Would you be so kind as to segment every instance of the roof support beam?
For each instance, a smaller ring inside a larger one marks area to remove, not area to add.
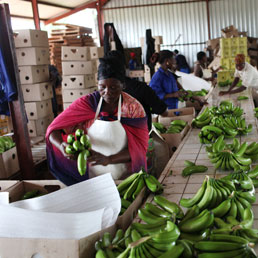
[[[25,19],[34,20],[34,18],[29,16],[17,15],[13,15],[15,14],[9,16],[13,17],[11,18],[16,18]],[[39,19],[42,21],[46,21],[48,19]]]
[[[94,1],[95,2],[86,3],[82,5],[75,8],[74,9],[67,12],[65,12],[65,13],[50,19],[44,22],[46,26],[47,25],[53,23],[59,20],[69,16],[85,9],[90,8],[96,8],[96,2]]]
[[[102,4],[100,0],[98,0],[97,6],[96,7],[98,15],[97,14],[98,22],[98,27],[99,33],[100,45],[103,46],[104,36],[103,30],[104,26],[103,16],[102,5]]]
[[[68,7],[63,5],[53,3],[41,1],[37,1],[38,3],[39,4],[53,7],[67,9],[71,10],[73,9],[72,7]],[[31,2],[31,0],[23,0],[21,1]]]
[[[38,5],[37,0],[31,0],[32,5],[33,15],[35,26],[36,29],[39,30],[40,30],[40,20],[39,16]]]

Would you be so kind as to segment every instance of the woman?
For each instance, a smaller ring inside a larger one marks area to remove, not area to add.
[[[110,172],[115,180],[126,176],[128,172],[138,172],[142,167],[146,168],[146,153],[148,145],[148,136],[147,119],[143,108],[137,100],[122,91],[125,78],[125,71],[120,59],[115,58],[111,55],[101,59],[98,71],[98,91],[78,99],[67,109],[56,118],[49,127],[46,133],[48,161],[51,172],[61,181],[68,185],[76,183],[98,175]],[[81,177],[78,172],[76,162],[73,157],[65,152],[65,148],[67,144],[64,136],[74,132],[79,128],[83,129],[88,135],[92,145],[91,156],[88,160],[90,164],[85,175]]]
[[[197,61],[194,68],[194,75],[203,79],[207,81],[213,81],[214,79],[214,75],[218,70],[215,71],[208,69],[207,61],[207,57],[205,52],[200,51],[200,52],[197,53]]]
[[[235,61],[236,67],[234,78],[235,76],[235,78],[233,82],[228,91],[220,91],[219,94],[221,96],[228,94],[232,94],[239,93],[243,91],[248,87],[252,87],[253,91],[253,96],[255,103],[256,107],[258,104],[258,93],[257,95],[258,87],[258,73],[257,69],[245,61],[245,55],[241,54],[239,54],[235,57]],[[236,89],[234,89],[240,80],[241,79],[242,81],[242,86]]]
[[[156,73],[153,76],[150,83],[151,88],[155,91],[159,98],[164,101],[169,109],[178,109],[178,98],[185,96],[188,94],[177,80],[179,77],[174,73],[176,69],[176,61],[173,52],[168,50],[164,50],[159,53],[155,53],[152,58],[153,63],[155,58],[160,64],[160,67]],[[206,103],[197,97],[192,97],[202,105]]]
[[[181,71],[179,72],[183,72],[189,74],[190,74],[191,71],[189,66],[184,55],[178,53],[180,52],[176,49],[177,50],[174,50],[175,57],[177,64],[177,70]]]

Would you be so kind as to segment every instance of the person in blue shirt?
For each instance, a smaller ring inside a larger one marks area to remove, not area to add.
[[[184,72],[185,73],[190,74],[191,71],[189,66],[184,55],[181,54],[180,55],[178,50],[174,50],[175,57],[177,64],[177,68],[180,72]]]
[[[155,91],[158,97],[166,103],[168,109],[178,109],[178,99],[183,97],[189,93],[184,90],[181,84],[177,80],[179,77],[174,73],[176,69],[176,61],[174,57],[174,53],[168,50],[164,50],[159,53],[155,53],[152,58],[152,63],[158,62],[160,63],[160,67],[156,73],[153,76],[150,83],[151,88]],[[202,105],[207,104],[207,102],[196,96],[191,98],[197,101]]]
[[[178,98],[183,97],[187,93],[183,91],[178,90],[183,89],[181,85],[177,83],[177,77],[172,71],[175,69],[176,63],[173,52],[172,52],[168,50],[164,50],[159,53],[155,53],[158,60],[157,60],[160,64],[161,65],[157,72],[154,74],[149,85],[151,86],[151,87],[156,93],[161,100],[164,100],[169,109],[177,109],[178,107]]]

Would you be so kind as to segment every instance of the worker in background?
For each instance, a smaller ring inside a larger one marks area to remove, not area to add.
[[[134,52],[131,52],[130,55],[129,66],[129,70],[136,70],[138,65],[136,58],[136,56]]]
[[[194,71],[194,75],[203,79],[207,81],[214,81],[214,76],[220,68],[220,67],[216,70],[215,71],[212,69],[208,69],[208,65],[207,56],[205,52],[201,51],[197,53],[197,61],[195,64]]]
[[[180,55],[178,50],[174,50],[175,57],[177,64],[177,70],[181,72],[183,72],[189,74],[190,72],[190,68],[188,64],[184,55],[181,54]]]
[[[178,109],[178,98],[183,97],[189,93],[183,89],[182,85],[176,80],[179,78],[175,73],[176,67],[176,61],[174,57],[174,53],[168,50],[164,50],[159,53],[155,53],[152,59],[156,58],[156,62],[158,61],[161,65],[157,72],[153,76],[150,83],[151,88],[155,91],[158,97],[165,102],[169,109]],[[201,105],[206,104],[199,98],[194,96],[194,99],[198,101]]]
[[[148,137],[147,118],[144,109],[136,99],[123,91],[125,79],[125,72],[123,58],[117,58],[108,55],[100,59],[100,64],[98,68],[98,91],[80,98],[75,101],[52,122],[47,131],[46,135],[48,163],[50,170],[55,177],[67,185],[71,185],[95,176],[107,173],[111,173],[114,180],[128,176],[128,173],[138,172],[142,168],[147,169],[146,158],[146,153],[148,146]],[[78,128],[82,129],[88,136],[92,146],[91,155],[88,159],[89,166],[84,176],[80,175],[77,170],[77,163],[72,154],[67,154],[65,150],[67,144],[66,139],[67,135],[75,132]]]
[[[246,88],[251,87],[253,91],[252,92],[254,100],[256,106],[258,106],[258,92],[257,94],[258,88],[258,73],[257,69],[245,61],[245,55],[241,54],[238,54],[235,58],[236,69],[235,72],[234,76],[235,78],[233,82],[228,91],[220,91],[219,94],[221,96],[228,94],[232,94],[239,93],[245,90]],[[242,80],[242,86],[238,87],[239,88],[234,89],[240,80]]]

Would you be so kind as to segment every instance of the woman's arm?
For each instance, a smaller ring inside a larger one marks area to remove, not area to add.
[[[219,94],[221,96],[228,94],[232,94],[237,93],[243,91],[243,90],[235,92],[236,90],[233,91],[232,91],[236,86],[240,80],[240,79],[239,77],[235,77],[234,81],[233,82],[228,91],[220,91]],[[242,88],[244,86],[240,87],[241,88],[237,89],[238,90]],[[246,87],[245,88],[246,90]]]
[[[108,156],[106,156],[100,153],[96,152],[92,150],[89,152],[91,152],[91,156],[88,159],[92,166],[98,165],[102,165],[105,166],[110,164],[127,163],[131,161],[131,159],[130,154],[128,149],[125,149],[116,154]]]

